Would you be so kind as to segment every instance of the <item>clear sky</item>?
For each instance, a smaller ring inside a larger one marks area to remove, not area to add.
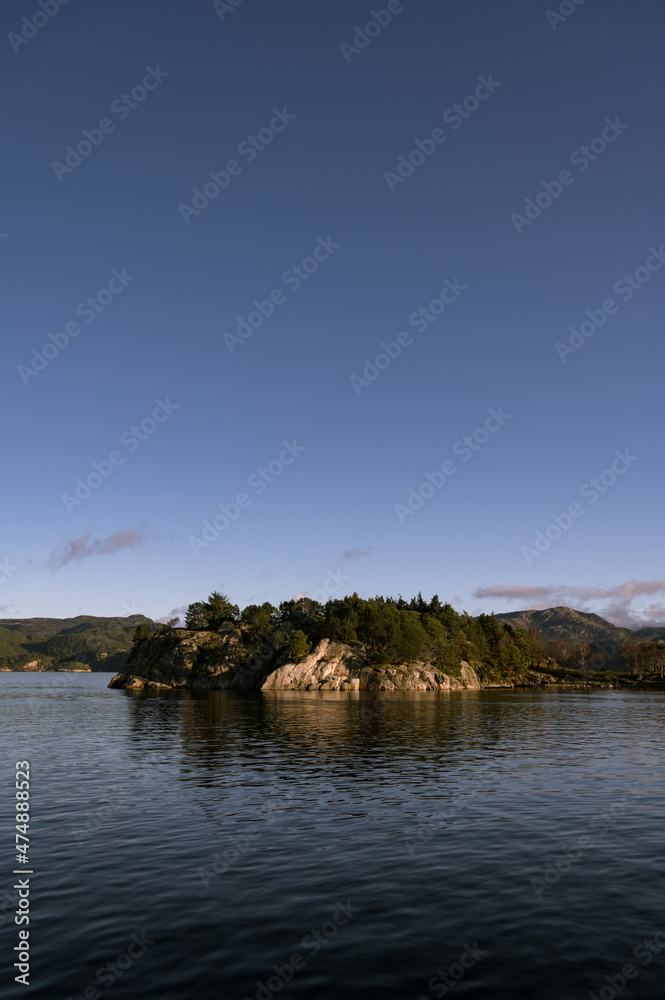
[[[665,291],[663,7],[649,0],[551,3],[528,0],[391,0],[389,4],[182,0],[57,1],[7,0],[2,5],[3,203],[0,215],[4,504],[0,550],[0,605],[3,617],[146,614],[158,618],[219,588],[240,605],[307,594],[434,594],[474,613],[565,604],[613,613],[615,620],[665,620],[661,597],[663,309]]]

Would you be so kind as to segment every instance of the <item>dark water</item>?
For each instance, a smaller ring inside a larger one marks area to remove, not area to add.
[[[410,998],[446,996],[493,999],[602,997],[659,998],[664,992],[665,931],[664,788],[665,697],[652,694],[487,692],[403,697],[283,693],[246,696],[228,693],[158,695],[106,690],[109,675],[42,675],[0,674],[2,763],[0,864],[4,921],[0,933],[2,998],[226,998]],[[13,830],[15,760],[31,761],[31,986],[14,983],[13,948],[16,943]]]

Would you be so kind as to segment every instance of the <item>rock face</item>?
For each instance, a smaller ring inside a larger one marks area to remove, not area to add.
[[[446,674],[430,665],[418,662],[411,664],[368,666],[358,651],[341,642],[323,640],[307,658],[299,663],[286,663],[270,673],[262,685],[262,690],[301,690],[312,691],[321,690],[344,691],[362,690],[375,691],[427,691],[460,690],[467,688],[480,688],[480,682],[472,667],[464,662],[461,666],[459,679]]]
[[[216,632],[195,632],[179,629],[136,643],[129,655],[126,670],[118,674],[111,680],[109,687],[133,688],[186,688],[196,690],[228,689],[253,690],[260,688],[268,672],[278,659],[280,642],[284,637],[276,633],[258,642],[248,642],[248,626],[230,624]]]
[[[130,655],[126,671],[115,676],[109,687],[132,689],[157,688],[186,688],[196,690],[231,689],[239,690],[370,691],[440,691],[480,689],[481,681],[471,664],[461,662],[457,676],[445,673],[429,664],[421,663],[369,666],[362,647],[323,639],[311,654],[299,663],[280,662],[280,647],[285,637],[274,634],[257,646],[247,646],[247,631],[241,626],[231,625],[217,632],[190,632],[181,629],[137,643]]]

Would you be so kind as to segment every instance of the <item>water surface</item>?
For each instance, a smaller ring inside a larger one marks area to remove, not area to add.
[[[492,1000],[582,998],[620,981],[626,962],[636,969],[621,996],[643,1000],[662,996],[665,954],[634,949],[664,930],[663,891],[665,696],[651,693],[490,691],[418,695],[303,693],[153,693],[107,690],[109,674],[0,674],[1,789],[3,925],[0,931],[1,995],[53,1000],[95,995],[148,1000],[235,998],[432,998],[445,995]],[[32,770],[31,989],[14,983],[11,952],[15,944],[12,835],[14,762],[29,758]]]

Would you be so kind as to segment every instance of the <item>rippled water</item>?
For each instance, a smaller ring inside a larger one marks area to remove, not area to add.
[[[0,673],[2,780],[0,798],[3,925],[0,930],[1,994],[3,998],[190,998],[388,998],[587,998],[590,990],[608,1000],[625,980],[621,966],[634,966],[622,996],[650,1000],[663,994],[665,931],[663,889],[665,697],[661,694],[602,692],[585,693],[477,692],[408,696],[315,693],[150,693],[107,690],[109,675],[52,675]],[[32,768],[31,989],[14,982],[12,949],[17,942],[12,835],[14,762],[28,758]]]

